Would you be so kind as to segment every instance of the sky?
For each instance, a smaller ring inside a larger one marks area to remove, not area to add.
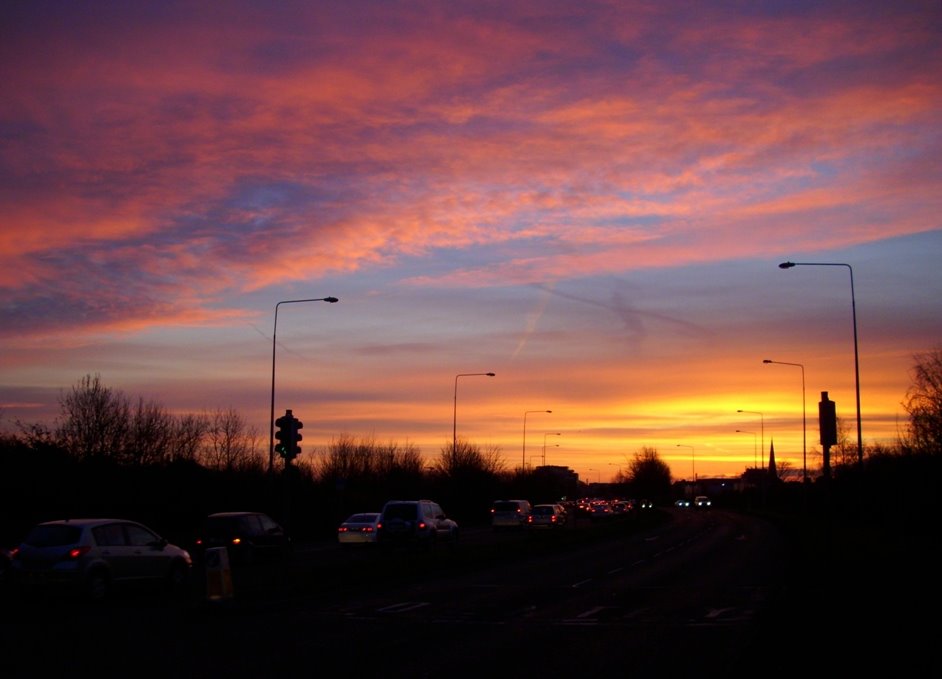
[[[18,422],[55,425],[61,396],[88,374],[133,399],[154,400],[176,415],[235,408],[268,446],[274,365],[275,417],[290,409],[303,423],[302,456],[314,459],[341,435],[416,446],[431,465],[455,436],[498,451],[508,469],[542,464],[570,466],[586,481],[608,481],[644,448],[655,448],[677,479],[738,474],[766,463],[772,445],[780,468],[821,470],[817,404],[826,391],[851,439],[856,442],[857,356],[863,442],[894,444],[908,422],[904,404],[916,355],[940,348],[942,318],[942,4],[934,1],[592,1],[60,2],[12,0],[0,8],[0,426],[14,432]],[[340,302],[280,302],[332,297]]]

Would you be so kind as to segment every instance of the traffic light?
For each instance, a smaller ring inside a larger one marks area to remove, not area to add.
[[[292,428],[292,439],[293,445],[288,447],[288,458],[293,459],[301,453],[301,448],[299,443],[303,438],[299,431],[303,427],[303,423],[294,417],[291,424]]]
[[[838,442],[837,430],[836,407],[836,403],[828,399],[828,391],[822,391],[819,406],[819,419],[820,441],[821,445],[826,448],[832,446],[836,446]]]
[[[283,416],[274,421],[278,428],[275,437],[278,442],[275,446],[275,451],[286,460],[292,460],[300,454],[301,450],[298,444],[302,437],[298,430],[303,429],[303,423],[293,416],[292,412],[289,408]]]

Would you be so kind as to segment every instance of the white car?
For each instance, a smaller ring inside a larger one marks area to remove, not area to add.
[[[337,532],[338,542],[342,545],[375,544],[377,537],[377,527],[381,514],[377,512],[353,513],[339,525]]]
[[[527,526],[532,529],[563,528],[567,525],[567,513],[564,507],[558,504],[537,504],[532,507],[530,514],[528,518]]]
[[[492,503],[491,511],[491,522],[492,528],[496,530],[505,529],[518,529],[526,526],[528,522],[528,518],[532,509],[531,503],[526,500],[497,500]]]

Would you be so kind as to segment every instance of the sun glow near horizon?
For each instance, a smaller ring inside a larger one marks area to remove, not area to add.
[[[453,0],[434,12],[410,3],[323,3],[313,12],[282,4],[260,13],[237,4],[217,13],[174,3],[155,13],[135,3],[78,4],[8,3],[2,7],[0,128],[8,131],[0,148],[0,281],[4,302],[0,310],[0,428],[13,430],[17,421],[54,424],[61,393],[89,373],[132,398],[155,399],[177,414],[234,408],[267,440],[274,356],[277,352],[276,415],[290,407],[305,423],[303,450],[314,455],[339,434],[414,443],[429,460],[456,435],[500,449],[509,467],[527,464],[522,446],[523,412],[544,407],[554,414],[528,421],[527,450],[535,450],[544,431],[564,432],[547,460],[607,478],[643,447],[656,448],[679,479],[691,473],[736,476],[757,457],[745,431],[760,431],[758,419],[737,409],[764,413],[763,459],[774,439],[776,458],[795,467],[803,454],[801,374],[796,368],[761,364],[765,358],[804,364],[808,452],[817,441],[816,404],[826,390],[855,434],[853,334],[858,329],[863,444],[896,441],[914,353],[934,349],[942,335],[938,158],[942,156],[942,17],[937,4],[863,1],[861,12],[830,4],[744,3],[721,0],[694,14],[678,3],[502,2],[500,12],[476,2]],[[852,328],[848,271],[821,267],[779,270],[782,261],[837,262],[852,266],[859,328]],[[273,324],[277,303],[328,296],[341,298],[337,305],[289,305]],[[482,371],[498,376],[462,380],[454,409],[454,375]],[[694,445],[693,461],[676,444]]]

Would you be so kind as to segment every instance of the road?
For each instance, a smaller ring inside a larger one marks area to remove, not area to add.
[[[191,596],[173,597],[150,592],[128,593],[96,608],[71,600],[12,600],[2,624],[5,668],[15,676],[35,676],[37,670],[103,677],[134,675],[188,677],[305,677],[340,668],[351,677],[479,677],[496,674],[526,677],[605,675],[659,677],[725,677],[750,674],[763,629],[759,619],[780,593],[789,556],[782,536],[763,520],[720,511],[670,511],[663,510],[665,521],[533,535],[467,531],[458,549],[421,553],[405,551],[345,550],[332,544],[304,550],[290,561],[237,575],[233,600],[208,601],[197,584]]]

